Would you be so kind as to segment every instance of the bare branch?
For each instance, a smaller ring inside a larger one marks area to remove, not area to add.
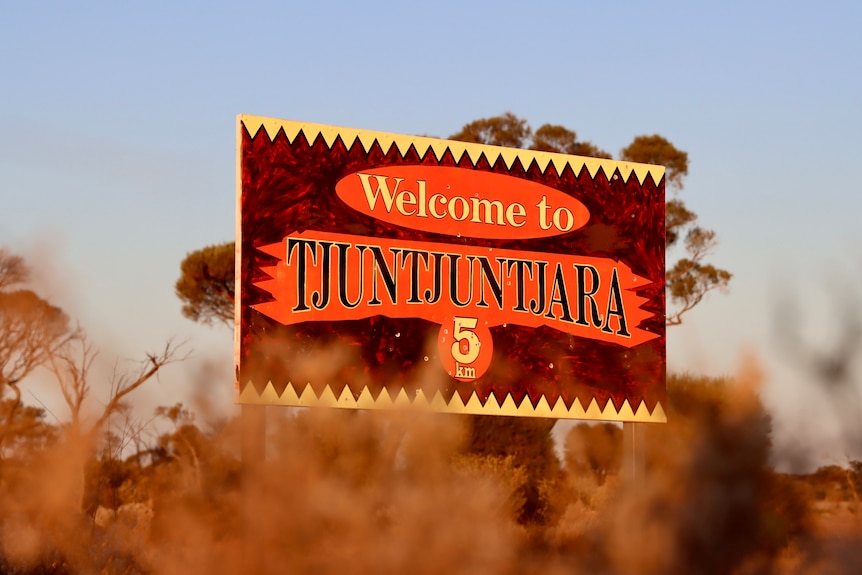
[[[71,413],[73,426],[79,427],[83,404],[89,392],[89,373],[97,354],[93,349],[82,330],[78,329],[63,347],[50,355],[47,364],[49,370],[55,377],[65,402]],[[80,347],[76,354],[74,347]]]
[[[675,312],[669,313],[666,322],[668,326],[681,324],[683,315],[698,305],[709,292],[717,289],[721,290],[726,289],[732,277],[730,273],[708,264],[703,264],[687,259],[682,259],[667,273],[668,279],[666,284],[672,301],[680,306]]]
[[[14,255],[5,248],[0,248],[0,290],[5,290],[14,286],[19,285],[27,281],[29,277],[29,271],[22,257]]]
[[[131,376],[123,375],[113,380],[111,398],[104,408],[102,413],[94,425],[93,429],[100,429],[121,406],[123,399],[140,387],[154,376],[165,366],[172,363],[184,360],[188,355],[177,356],[181,346],[176,346],[169,340],[162,351],[157,354],[148,354],[147,359],[137,373]]]
[[[70,432],[80,438],[94,439],[113,415],[123,410],[125,406],[123,402],[129,395],[157,374],[165,365],[185,359],[186,355],[178,356],[179,347],[168,341],[160,353],[147,355],[147,359],[136,373],[122,373],[116,364],[110,382],[109,399],[92,423],[84,424],[83,411],[84,405],[91,391],[91,370],[98,354],[81,330],[77,330],[64,346],[50,355],[47,362],[47,368],[53,375],[71,416]]]
[[[688,257],[680,259],[666,274],[666,284],[671,300],[679,306],[675,311],[669,312],[666,321],[667,326],[681,325],[683,315],[698,305],[709,292],[717,289],[722,290],[727,288],[732,277],[731,273],[702,262],[717,244],[716,232],[698,227],[694,227],[687,232],[684,244]]]
[[[68,318],[59,308],[51,305],[29,290],[19,290],[11,292],[0,292],[0,385],[16,385],[75,335],[69,331]]]

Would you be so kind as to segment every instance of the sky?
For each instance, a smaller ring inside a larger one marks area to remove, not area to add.
[[[26,257],[34,269],[34,286],[84,326],[107,366],[142,357],[172,337],[193,354],[185,363],[168,367],[156,384],[141,390],[140,402],[151,406],[191,400],[190,380],[217,405],[231,404],[232,336],[229,329],[200,327],[183,318],[173,290],[182,258],[190,251],[234,238],[236,115],[241,113],[389,132],[447,137],[469,121],[511,111],[536,126],[559,123],[615,155],[637,135],[659,133],[689,154],[690,170],[680,197],[721,240],[709,261],[735,274],[728,294],[713,294],[667,334],[669,369],[717,375],[735,374],[746,356],[756,359],[764,373],[763,399],[773,414],[777,445],[811,448],[824,462],[862,456],[843,443],[828,397],[817,391],[801,366],[802,354],[781,347],[775,326],[788,317],[811,349],[828,349],[841,334],[840,325],[854,309],[861,313],[862,257],[862,196],[857,171],[862,152],[862,35],[862,4],[855,2],[469,2],[168,2],[0,2],[0,244]],[[29,393],[50,405],[49,389]]]

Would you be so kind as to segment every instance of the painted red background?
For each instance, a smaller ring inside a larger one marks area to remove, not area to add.
[[[259,394],[270,380],[279,395],[291,380],[300,395],[308,384],[319,394],[328,383],[337,397],[346,385],[357,398],[366,384],[375,398],[385,386],[392,397],[404,388],[410,398],[424,384],[415,376],[428,354],[427,341],[440,327],[426,320],[389,318],[382,316],[340,322],[306,322],[287,327],[253,310],[251,306],[271,300],[271,295],[253,284],[269,279],[261,269],[275,264],[277,260],[256,248],[281,241],[286,235],[311,230],[337,232],[363,236],[480,246],[615,259],[626,263],[635,274],[654,281],[637,293],[648,300],[642,308],[653,314],[640,325],[659,337],[632,348],[573,336],[545,327],[497,326],[491,329],[494,345],[494,361],[486,374],[474,382],[450,381],[441,391],[447,401],[457,392],[465,403],[475,390],[483,403],[493,392],[501,404],[508,393],[518,405],[526,397],[535,405],[543,395],[551,406],[561,397],[569,408],[577,397],[585,408],[595,398],[601,410],[611,400],[618,411],[626,398],[635,411],[643,399],[650,411],[665,398],[664,248],[664,185],[648,176],[642,185],[633,174],[626,182],[616,173],[607,176],[600,170],[594,179],[585,168],[577,175],[568,166],[559,176],[551,163],[543,174],[534,162],[524,167],[517,158],[510,170],[501,158],[491,166],[483,155],[475,166],[466,153],[457,163],[449,150],[439,161],[431,149],[421,158],[412,146],[403,157],[394,144],[386,153],[375,143],[367,153],[358,141],[348,151],[339,137],[330,148],[320,136],[310,143],[301,131],[292,144],[281,130],[272,141],[262,128],[253,139],[244,127],[241,132],[241,242],[239,386],[254,385]],[[461,238],[405,228],[356,212],[336,196],[335,184],[346,175],[375,167],[400,165],[452,166],[515,176],[549,186],[577,199],[589,209],[590,220],[582,229],[550,238],[516,240]],[[324,380],[301,381],[288,358],[334,343],[343,343],[358,351],[360,360],[342,367],[337,374]]]

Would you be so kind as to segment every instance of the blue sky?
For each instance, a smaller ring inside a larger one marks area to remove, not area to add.
[[[670,367],[719,374],[735,372],[743,351],[756,355],[768,373],[764,397],[775,413],[779,441],[816,444],[834,437],[829,413],[774,344],[772,328],[782,297],[802,301],[800,325],[817,345],[828,339],[838,284],[858,287],[862,257],[862,198],[857,172],[862,150],[862,41],[858,32],[862,11],[859,2],[442,2],[417,4],[404,2],[16,2],[0,0],[0,198],[0,242],[36,264],[38,284],[89,330],[104,359],[138,357],[172,337],[189,341],[196,358],[164,374],[162,382],[142,394],[142,401],[155,405],[187,397],[183,382],[196,376],[207,358],[224,367],[228,383],[211,383],[213,398],[230,402],[231,335],[226,331],[201,328],[182,318],[172,289],[181,259],[189,250],[232,239],[234,222],[235,115],[245,113],[392,132],[447,136],[471,120],[511,110],[537,127],[546,122],[561,124],[615,154],[638,134],[660,133],[690,154],[691,167],[682,197],[722,239],[712,261],[736,274],[729,295],[714,295],[668,335]]]

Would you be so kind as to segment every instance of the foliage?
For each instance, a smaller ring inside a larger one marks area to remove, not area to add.
[[[666,182],[668,187],[672,189],[683,189],[682,179],[688,174],[688,153],[680,150],[662,136],[655,134],[637,136],[627,147],[622,150],[620,155],[622,160],[648,164],[664,165],[666,169]]]
[[[169,342],[161,353],[150,354],[139,370],[125,372],[116,368],[109,382],[108,396],[95,414],[86,413],[85,406],[91,400],[92,366],[97,354],[81,328],[71,329],[65,313],[30,290],[21,287],[29,278],[29,271],[23,259],[0,248],[0,389],[0,457],[5,458],[6,464],[0,468],[0,479],[22,477],[20,470],[27,466],[27,456],[36,453],[46,461],[60,462],[61,472],[68,480],[62,489],[50,489],[52,501],[59,507],[80,509],[85,505],[86,469],[94,457],[99,435],[113,417],[125,409],[125,402],[131,394],[156,375],[166,365],[178,360],[176,347]],[[44,410],[23,405],[20,385],[39,367],[44,367],[53,379],[68,409],[69,420],[58,426],[46,424]]]
[[[229,326],[233,324],[234,318],[233,304],[235,287],[234,242],[227,242],[222,244],[207,247],[189,253],[181,264],[181,277],[176,281],[175,290],[177,295],[183,303],[182,312],[184,316],[194,321],[206,324],[220,322]]]
[[[570,429],[565,438],[564,447],[566,468],[570,474],[591,477],[597,485],[602,485],[611,477],[619,474],[622,462],[622,431],[619,425],[608,423],[598,423],[594,424],[580,423]]]
[[[687,257],[680,258],[666,273],[666,285],[672,301],[678,305],[677,309],[669,313],[667,319],[667,325],[679,325],[682,321],[682,316],[699,304],[708,293],[716,289],[725,290],[732,277],[732,273],[704,262],[705,258],[717,244],[716,232],[694,225],[697,217],[683,206],[680,200],[674,199],[667,203],[667,242],[669,247],[678,240],[682,232],[686,227],[684,246]]]
[[[565,457],[569,482],[577,488],[555,531],[563,544],[575,549],[587,572],[650,573],[709,573],[769,572],[790,544],[802,544],[812,533],[810,505],[793,481],[773,471],[770,465],[771,422],[757,395],[757,376],[746,374],[731,381],[675,374],[669,378],[668,388],[671,416],[667,425],[646,425],[647,473],[637,483],[623,482],[617,476],[621,434],[601,424],[573,428],[572,435],[601,437],[594,445],[567,439]],[[600,487],[595,480],[596,469],[609,469]],[[587,461],[608,461],[591,468]],[[584,455],[585,448],[595,452],[591,457]],[[578,520],[583,516],[591,518],[587,523]]]
[[[562,469],[555,453],[551,431],[555,423],[554,419],[495,416],[470,416],[466,418],[466,430],[465,452],[471,456],[493,460],[507,460],[511,466],[523,475],[524,481],[517,486],[517,497],[522,502],[515,515],[518,522],[525,525],[551,523],[560,511],[555,508],[555,502],[547,497],[543,484],[557,485],[562,480]]]
[[[63,343],[70,330],[68,316],[59,308],[52,305],[32,291],[21,287],[29,278],[29,270],[21,257],[10,254],[6,249],[0,249],[0,385],[5,396],[7,386],[14,387],[37,367],[42,364],[57,347]]]
[[[30,271],[23,259],[11,253],[4,248],[0,248],[0,452],[4,449],[7,436],[18,437],[21,431],[33,427],[34,423],[21,423],[32,419],[33,413],[18,413],[23,408],[19,383],[45,362],[73,336],[67,316],[62,310],[43,299],[34,292],[21,286],[29,280]]]
[[[667,321],[668,326],[681,324],[683,315],[697,306],[710,291],[726,289],[732,277],[732,273],[704,262],[705,258],[717,245],[716,232],[697,226],[697,215],[686,207],[683,201],[675,197],[666,202],[666,248],[671,249],[684,237],[683,247],[686,256],[679,259],[666,271],[666,285],[671,301],[677,305],[676,309],[668,312]],[[666,169],[667,187],[675,191],[682,191],[684,176],[688,174],[688,154],[678,149],[661,135],[636,136],[631,144],[622,150],[621,158],[628,161],[664,165]]]
[[[533,150],[608,158],[612,156],[588,141],[579,141],[575,132],[561,125],[547,124],[542,125],[534,132],[525,119],[520,118],[509,112],[502,115],[475,120],[467,124],[458,132],[450,136],[449,139],[466,142],[507,147],[528,148]]]
[[[541,151],[611,159],[610,154],[588,141],[578,141],[576,133],[560,125],[545,124],[536,129],[530,149]]]
[[[849,469],[833,464],[819,467],[815,472],[804,476],[802,480],[809,490],[811,498],[816,501],[841,502],[849,502],[858,500],[858,488],[862,486],[860,482],[861,477],[856,473],[853,467]]]
[[[0,448],[0,460],[16,460],[23,454],[44,450],[56,441],[58,434],[58,429],[46,421],[46,413],[44,409],[26,405],[20,405],[13,409],[12,405],[16,400],[12,398],[2,401],[1,412],[12,415],[4,424],[4,440]]]
[[[725,541],[721,558],[715,557],[716,564],[726,566],[752,552],[777,553],[791,538],[806,535],[811,528],[808,506],[792,484],[783,481],[770,466],[772,422],[758,395],[759,374],[744,374],[732,380],[680,375],[671,376],[668,381],[669,408],[675,416],[669,425],[651,427],[647,439],[652,451],[648,456],[653,469],[688,451],[692,457],[679,480],[691,491],[685,495],[703,511],[714,518],[709,531],[691,531],[686,537],[687,553],[715,553],[711,546],[714,539]]]
[[[475,120],[467,124],[457,133],[451,136],[450,139],[471,143],[512,147],[523,147],[532,135],[532,130],[527,122],[511,113],[507,112],[499,116]]]
[[[0,248],[0,290],[5,291],[12,287],[25,283],[29,277],[29,271],[22,257],[13,254],[5,248]]]
[[[20,451],[15,476],[7,474],[0,495],[0,568],[3,572],[224,573],[241,571],[239,550],[242,510],[248,505],[259,528],[254,547],[274,569],[288,561],[296,572],[410,572],[421,556],[421,573],[679,573],[796,573],[779,567],[789,545],[798,555],[823,561],[827,547],[807,542],[812,535],[808,503],[794,478],[778,475],[769,468],[770,423],[753,389],[744,381],[673,376],[669,386],[674,417],[669,425],[649,426],[649,472],[643,484],[626,484],[619,479],[620,427],[610,424],[576,426],[565,441],[565,469],[544,458],[531,465],[557,467],[557,481],[536,481],[539,500],[553,505],[554,513],[540,522],[521,522],[531,470],[516,460],[534,455],[528,445],[545,438],[540,419],[512,438],[516,454],[500,456],[497,442],[471,438],[461,419],[448,416],[330,410],[280,410],[270,427],[272,448],[262,469],[261,490],[241,500],[236,420],[214,427],[204,427],[192,410],[180,403],[156,409],[156,418],[169,428],[141,442],[131,453],[121,454],[122,438],[106,435],[97,457],[87,466],[88,494],[85,516],[53,505],[49,494],[70,480],[59,471],[58,451]],[[594,483],[590,491],[571,489],[583,476]],[[473,442],[477,452],[464,454],[460,447]]]

